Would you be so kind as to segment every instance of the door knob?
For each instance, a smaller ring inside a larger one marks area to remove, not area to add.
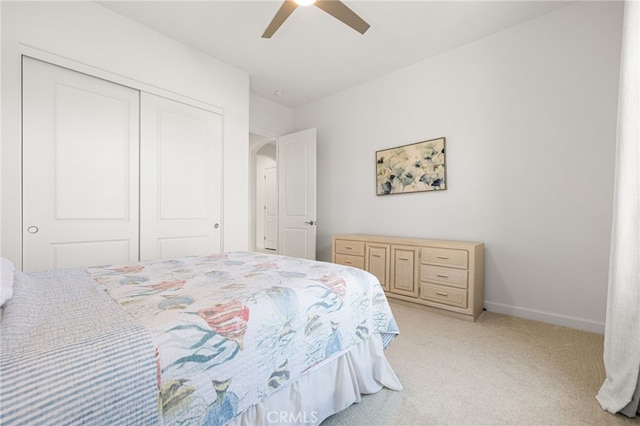
[[[34,234],[38,232],[39,231],[38,227],[34,226],[30,226],[27,228],[27,232]]]
[[[310,225],[314,225],[318,223],[313,221],[315,220],[313,220],[309,221],[303,222]]]
[[[218,229],[219,227],[219,223],[215,223],[214,226],[215,229]]]

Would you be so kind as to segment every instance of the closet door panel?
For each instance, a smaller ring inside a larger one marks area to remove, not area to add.
[[[141,218],[140,222],[141,260],[156,258],[171,258],[192,255],[220,253],[221,229],[221,189],[222,117],[216,113],[150,94],[142,93],[141,138]]]
[[[157,238],[157,247],[158,251],[156,257],[164,259],[173,259],[195,254],[209,254],[209,244],[207,235],[201,235],[203,236],[167,238]]]
[[[123,86],[26,57],[23,60],[23,268],[28,271],[137,261],[138,257],[139,92]]]
[[[158,179],[160,218],[165,220],[174,219],[206,219],[207,210],[207,164],[208,156],[207,121],[196,116],[183,114],[169,109],[159,109],[157,116],[159,123],[157,143],[158,165]]]

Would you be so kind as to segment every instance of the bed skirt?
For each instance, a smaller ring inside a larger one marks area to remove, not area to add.
[[[402,390],[402,386],[384,354],[383,343],[380,334],[373,334],[368,340],[364,341],[341,356],[327,363],[316,366],[308,371],[294,383],[287,387],[279,390],[250,408],[230,421],[229,425],[247,426],[276,425],[317,425],[330,416],[345,409],[354,403],[361,402],[361,394],[370,394],[378,392],[384,387],[397,391]]]

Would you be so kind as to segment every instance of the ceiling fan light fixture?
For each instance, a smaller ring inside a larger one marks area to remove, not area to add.
[[[284,0],[274,17],[264,32],[262,38],[270,39],[273,35],[294,11],[299,6],[305,6],[314,5],[325,12],[362,34],[364,34],[371,26],[348,7],[340,0]]]

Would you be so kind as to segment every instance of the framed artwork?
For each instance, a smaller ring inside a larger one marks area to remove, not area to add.
[[[383,150],[376,152],[376,185],[377,195],[382,195],[428,191],[442,190],[446,189],[445,157],[445,137]]]

